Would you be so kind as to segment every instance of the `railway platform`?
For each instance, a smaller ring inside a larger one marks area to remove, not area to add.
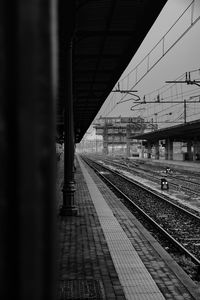
[[[57,293],[57,300],[73,299],[124,300],[161,300],[200,299],[200,289],[173,260],[168,254],[145,229],[126,207],[101,180],[95,173],[91,170],[78,158],[75,177],[76,183],[75,201],[78,208],[78,216],[65,217],[58,215],[57,220],[58,224],[57,261],[58,276]],[[57,209],[62,203],[62,196],[61,189],[63,174],[62,156],[58,164],[57,179]]]

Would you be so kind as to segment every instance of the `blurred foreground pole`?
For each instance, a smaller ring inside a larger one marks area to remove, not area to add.
[[[21,300],[56,299],[55,285],[56,273],[55,263],[56,259],[54,249],[56,245],[55,234],[55,106],[56,71],[56,57],[54,51],[56,47],[56,1],[52,0],[47,1],[23,0],[12,1],[2,0],[0,6],[0,62],[1,66],[0,81],[0,95],[1,99],[0,110],[0,161],[1,165],[0,178],[0,286],[0,299],[9,299],[16,298]]]

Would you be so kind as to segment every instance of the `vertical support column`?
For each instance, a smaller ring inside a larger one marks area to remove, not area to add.
[[[60,210],[60,214],[64,216],[71,215],[77,215],[77,207],[75,206],[74,199],[75,186],[74,175],[74,145],[75,141],[74,134],[73,102],[72,61],[72,57],[73,37],[75,25],[75,1],[71,0],[67,1],[63,0],[58,1],[59,9],[59,51],[60,63],[59,67],[61,80],[60,81],[63,101],[64,107],[64,183],[62,193],[63,191],[63,204]]]
[[[144,158],[144,152],[145,146],[144,148],[142,141],[141,144],[141,158]]]
[[[114,155],[114,138],[115,138],[114,134],[112,134],[112,155]]]
[[[165,159],[168,160],[173,160],[173,140],[172,140],[169,138],[167,138],[165,144]]]
[[[184,100],[184,124],[186,124],[187,120],[187,111],[186,100]]]
[[[159,160],[159,153],[160,155],[159,150],[159,140],[155,142],[155,159]]]
[[[168,146],[169,148],[168,144],[169,142],[167,138],[165,141],[165,160],[168,160]]]
[[[151,143],[148,141],[147,144],[147,158],[150,159],[151,159],[152,151]]]
[[[60,210],[60,215],[68,216],[77,215],[77,208],[74,201],[75,184],[74,177],[74,142],[75,144],[74,135],[74,131],[73,108],[73,103],[72,80],[72,38],[66,41],[66,78],[63,79],[66,81],[66,87],[64,95],[65,95],[64,104],[64,183],[62,193],[63,191],[63,204]]]
[[[108,155],[108,142],[104,140],[103,141],[103,154]]]
[[[193,144],[194,151],[193,152],[193,160],[195,161],[199,161],[200,159],[200,141],[196,140],[195,140]]]
[[[188,141],[187,142],[187,149],[188,159],[190,162],[193,158],[192,149],[192,141],[190,140]]]
[[[103,153],[104,155],[108,155],[108,134],[106,124],[105,124],[103,136]]]
[[[127,124],[126,131],[126,157],[130,157],[130,128]]]
[[[97,154],[98,150],[98,146],[97,135],[95,138],[95,151]]]
[[[131,141],[127,140],[126,147],[126,156],[129,157],[131,156],[130,151],[130,142]]]
[[[173,160],[173,140],[170,139],[169,146],[169,160]]]
[[[57,69],[56,65],[57,58],[52,46],[56,47],[57,39],[57,32],[56,28],[57,18],[57,1],[46,1],[45,4],[40,1],[29,0],[25,1],[13,1],[12,8],[9,1],[3,0],[0,4],[0,42],[1,46],[0,57],[1,68],[0,81],[0,94],[1,98],[0,111],[0,145],[1,167],[4,173],[4,177],[0,185],[0,266],[0,298],[5,300],[14,297],[21,300],[56,299],[56,270],[55,266],[56,258],[55,252],[56,244],[55,233],[56,229],[55,222],[55,153],[55,93],[53,81],[57,84]]]

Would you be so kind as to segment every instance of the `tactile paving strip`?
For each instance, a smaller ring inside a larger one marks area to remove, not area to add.
[[[111,256],[117,272],[120,281],[127,299],[130,300],[147,300],[151,299],[158,300],[163,300],[165,299],[151,276],[141,260],[127,236],[121,227],[119,223],[113,214],[102,195],[95,184],[93,180],[85,168],[80,160],[79,161],[80,165],[82,169],[87,185],[101,224],[110,252]]]

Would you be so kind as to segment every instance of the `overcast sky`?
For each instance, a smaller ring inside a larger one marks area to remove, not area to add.
[[[193,25],[193,26],[179,41],[133,89],[138,90],[137,94],[142,100],[145,94],[149,100],[153,99],[158,93],[165,98],[167,94],[162,94],[164,85],[166,85],[165,81],[170,80],[174,80],[186,72],[194,70],[200,69],[200,20]],[[192,0],[169,0],[166,4],[138,50],[119,80],[121,89],[131,89],[135,82],[136,75],[136,71],[133,71],[134,67],[145,57],[169,29],[190,4]],[[140,115],[146,117],[155,117],[154,113],[161,117],[163,110],[166,114],[170,112],[170,107],[173,109],[173,115],[171,120],[175,120],[184,105],[179,105],[174,108],[168,104],[169,109],[166,110],[164,104],[160,105],[146,105],[144,111],[131,111],[130,109],[134,102],[128,101],[121,104],[115,104],[122,98],[122,94],[118,93],[111,93],[108,97],[95,119],[101,116],[136,116]],[[165,51],[169,48],[172,43],[180,36],[191,23],[191,16],[195,21],[200,15],[200,0],[195,0],[193,10],[191,6],[184,15],[166,36],[165,41]],[[177,85],[169,91],[175,100],[183,100],[183,96],[179,99],[174,97],[174,93],[178,93],[185,92],[184,99],[190,99],[188,92],[193,91],[190,95],[195,95],[200,94],[199,86],[189,85],[183,84]],[[150,67],[161,55],[163,50],[163,45],[161,42],[151,55],[149,59],[149,63]],[[137,75],[138,79],[144,73],[147,68],[147,60],[138,68]],[[192,109],[196,111],[200,108],[200,104],[190,104],[188,107],[188,120]],[[191,73],[192,79],[198,80],[200,77],[200,71]],[[194,115],[193,119],[200,118],[200,115]],[[131,98],[128,94],[123,100]],[[157,91],[153,95],[152,91]],[[139,107],[144,108],[144,105]],[[175,109],[177,114],[174,114]],[[164,127],[168,126],[165,123]]]

